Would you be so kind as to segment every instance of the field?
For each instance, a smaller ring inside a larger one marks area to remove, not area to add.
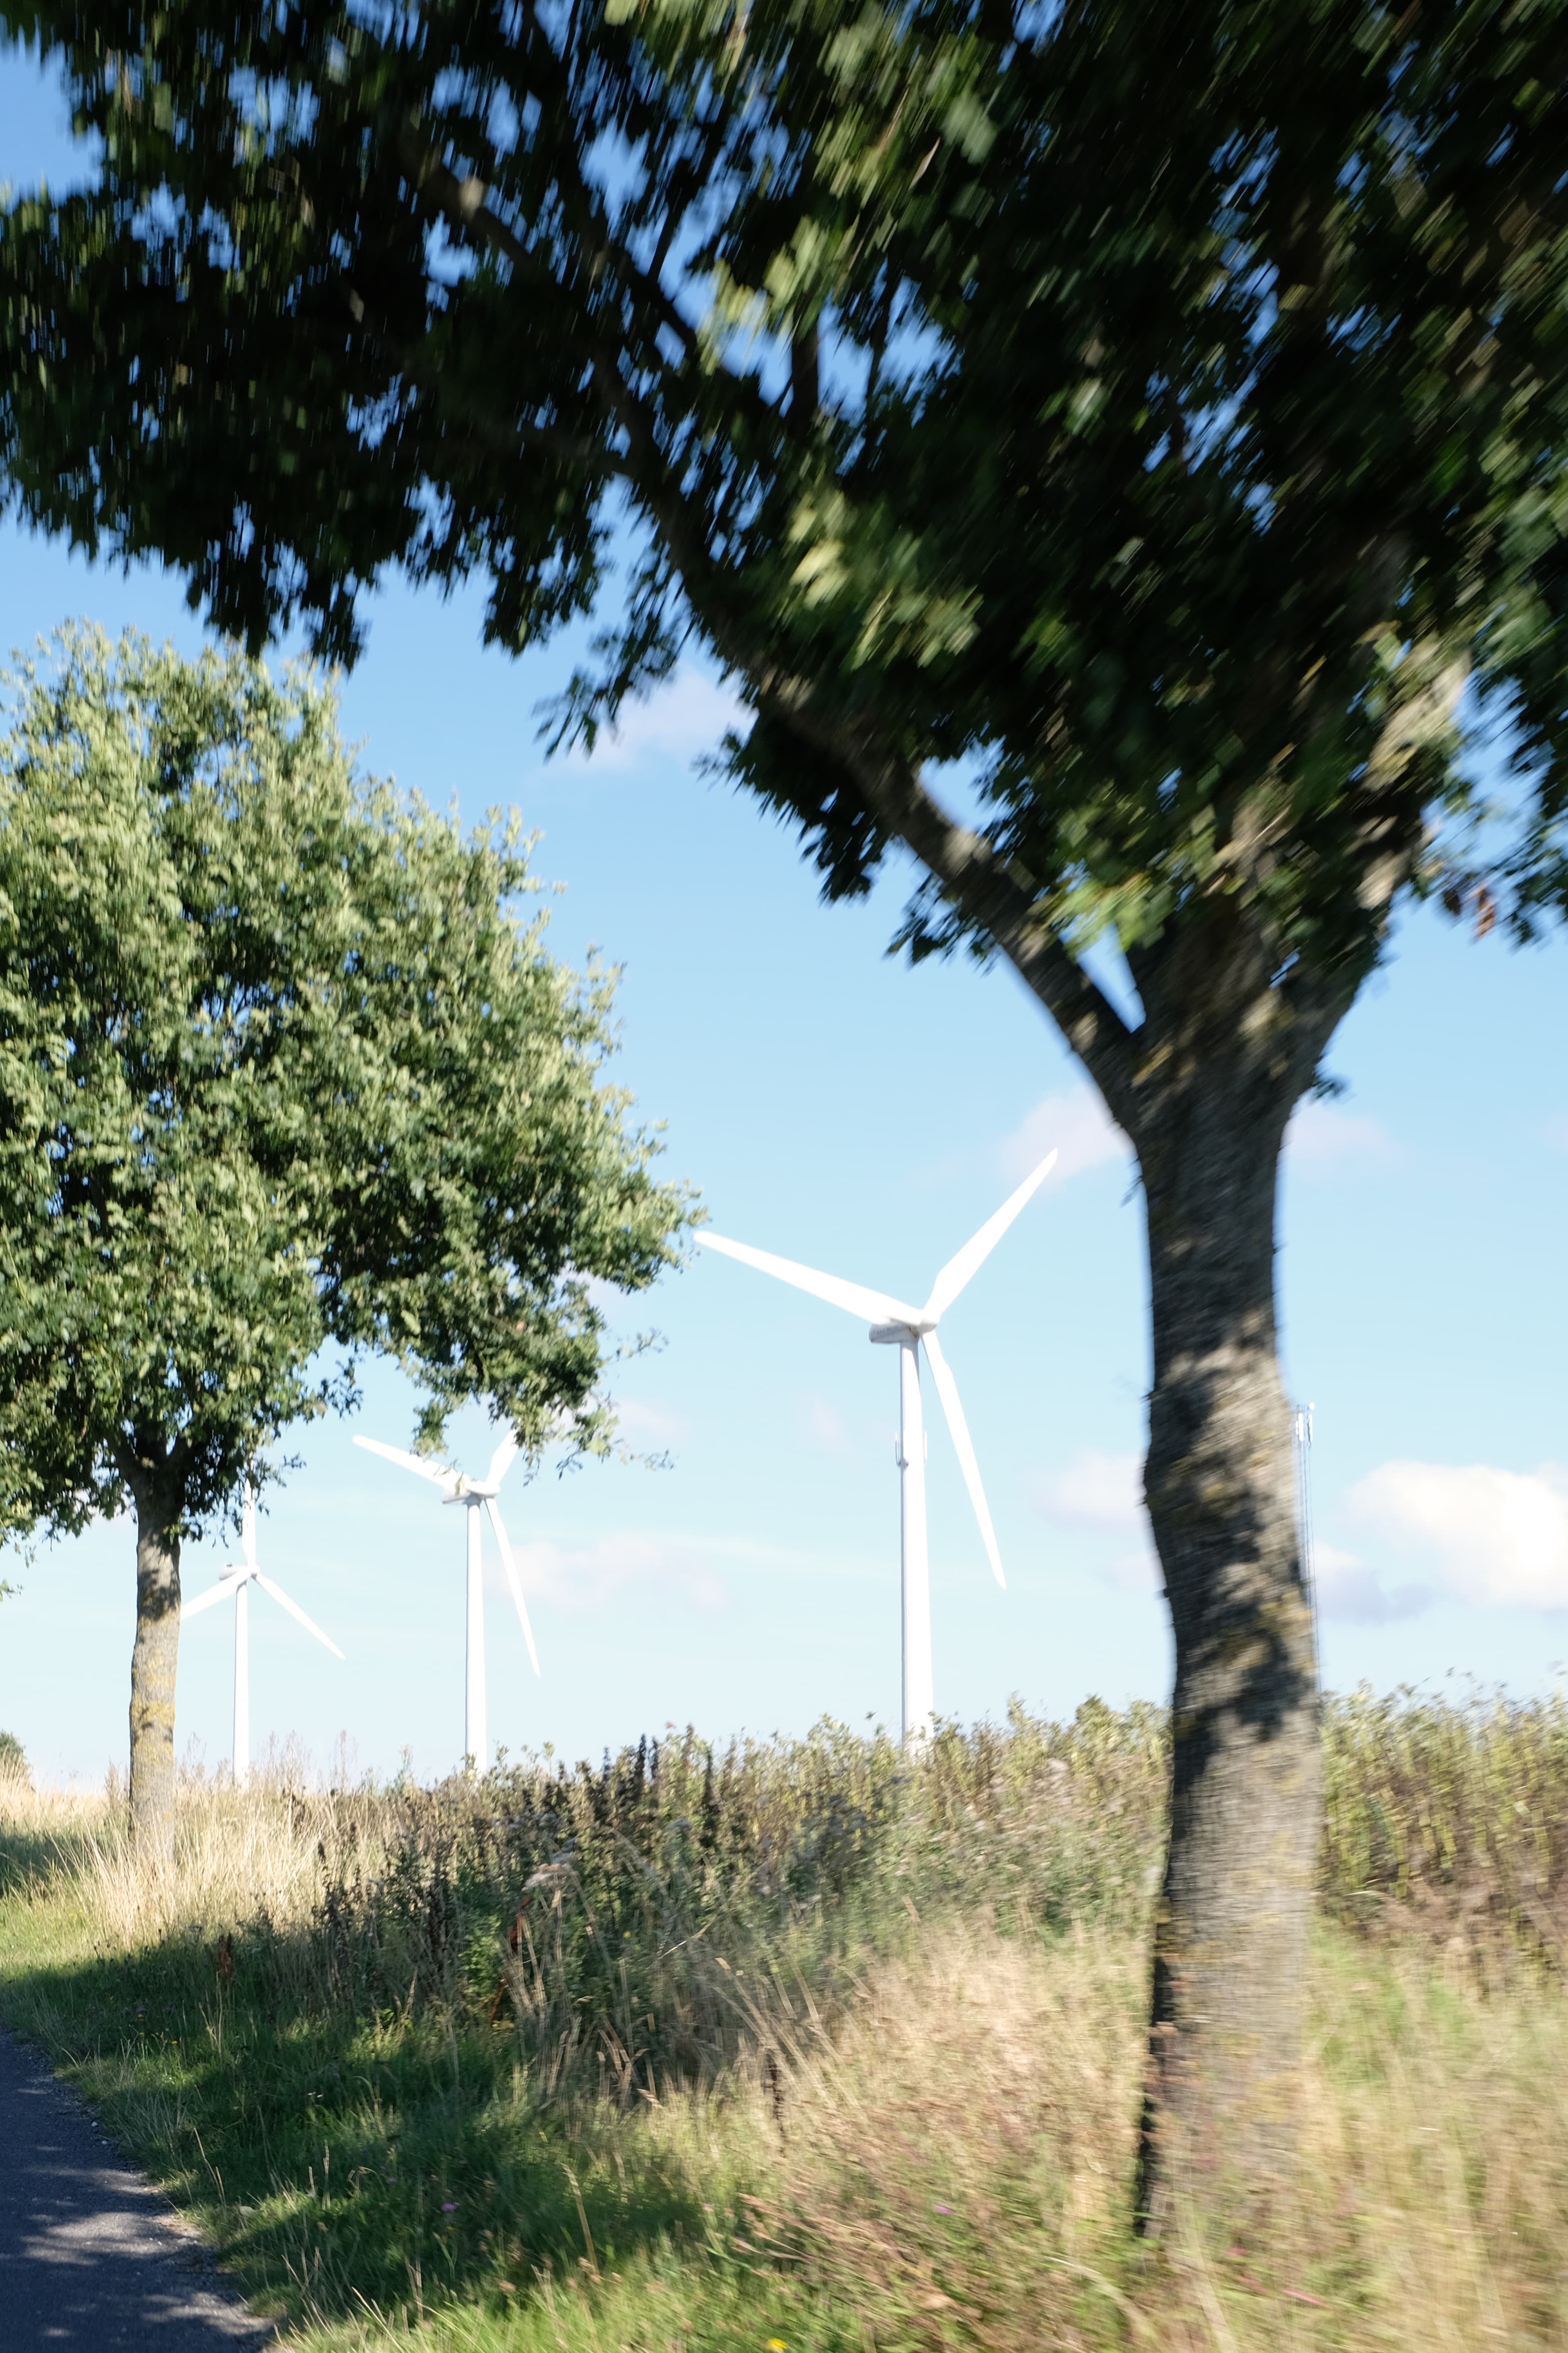
[[[1361,1694],[1326,1707],[1330,1797],[1299,2198],[1235,2245],[1191,2214],[1158,2257],[1145,2256],[1128,2227],[1147,1932],[1162,1833],[1163,1718],[1087,1702],[1072,1723],[945,1732],[921,1762],[838,1731],[711,1755],[691,1736],[570,1772],[539,1759],[474,1783],[311,1790],[278,1773],[238,1795],[224,1781],[187,1780],[174,1864],[151,1880],[132,1868],[115,1791],[87,1800],[0,1781],[0,2013],[46,2049],[213,2240],[238,2282],[311,2353],[418,2342],[482,2353],[901,2353],[907,2348],[1568,2347],[1568,2032],[1559,1969],[1568,1940],[1568,1710]]]

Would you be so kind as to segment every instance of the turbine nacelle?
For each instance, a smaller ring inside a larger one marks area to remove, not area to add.
[[[356,1435],[353,1443],[401,1466],[441,1489],[444,1504],[479,1502],[493,1505],[502,1482],[519,1451],[516,1440],[510,1433],[497,1445],[483,1478],[474,1478],[432,1457],[413,1453],[362,1435]]]
[[[182,1622],[238,1594],[252,1582],[342,1661],[343,1652],[273,1580],[259,1570],[256,1556],[256,1520],[254,1496],[247,1480],[242,1521],[242,1561],[226,1565],[220,1572],[218,1582],[181,1608]]]

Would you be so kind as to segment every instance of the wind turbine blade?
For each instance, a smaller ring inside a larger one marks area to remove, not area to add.
[[[536,1676],[541,1672],[537,1652],[523,1598],[519,1573],[505,1528],[493,1498],[486,1497],[485,1508],[494,1531],[527,1644],[529,1653]]]
[[[181,1623],[216,1605],[219,1601],[231,1598],[243,1581],[243,1575],[237,1575],[226,1571],[220,1582],[190,1601],[183,1604],[180,1614]]]
[[[516,1440],[512,1433],[509,1430],[495,1450],[487,1471],[484,1484],[492,1487],[499,1486],[519,1451]]]
[[[999,1586],[1006,1588],[997,1544],[976,1461],[955,1382],[933,1332],[924,1335],[924,1344],[936,1386],[990,1563]]]
[[[694,1237],[701,1246],[710,1248],[832,1303],[869,1323],[918,1324],[921,1312],[889,1296],[729,1239],[702,1229]]]
[[[248,1477],[245,1482],[242,1519],[242,1549],[247,1566],[253,1571],[256,1566],[256,1513],[253,1491]]]
[[[256,1581],[269,1596],[338,1658],[342,1661],[344,1655],[338,1647],[274,1581],[260,1572],[256,1572]]]
[[[353,1443],[401,1466],[441,1487],[445,1493],[451,1494],[457,1492],[459,1475],[447,1467],[362,1435],[356,1435]]]
[[[1054,1148],[967,1243],[939,1272],[923,1314],[929,1318],[940,1317],[977,1270],[1055,1165],[1058,1154]]]

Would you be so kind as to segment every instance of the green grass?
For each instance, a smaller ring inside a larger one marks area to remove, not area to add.
[[[817,2348],[1205,2346],[1568,2345],[1568,2030],[1557,1978],[1568,1757],[1562,1711],[1360,1698],[1329,1709],[1330,1810],[1299,2204],[1234,2250],[1190,2238],[1150,2265],[1129,2234],[1128,2173],[1139,2079],[1146,1915],[1160,1849],[1164,1747],[1159,1715],[1086,1704],[1072,1724],[945,1734],[922,1765],[839,1732],[710,1756],[692,1739],[566,1774],[532,1764],[471,1784],[327,1792],[188,1783],[174,1865],[153,1881],[136,1873],[111,1807],[0,1789],[0,2011],[75,2078],[116,2135],[205,2230],[241,2284],[317,2353],[404,2339],[472,2349]]]

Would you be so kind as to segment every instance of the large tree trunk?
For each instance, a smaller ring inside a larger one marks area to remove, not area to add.
[[[1230,2216],[1288,2173],[1302,2052],[1304,1982],[1320,1824],[1321,1757],[1313,1625],[1299,1552],[1289,1410],[1278,1366],[1274,1284],[1276,1177],[1280,1143],[1300,1076],[1241,1051],[1190,1063],[1139,1145],[1148,1220],[1154,1355],[1145,1493],[1171,1609],[1175,1641],[1170,1845],[1155,1932],[1148,2089],[1141,2158],[1139,2211],[1145,2227],[1163,2228],[1173,2186]]]
[[[135,1492],[137,1506],[137,1617],[132,1655],[130,1719],[130,1816],[132,1837],[139,1850],[151,1854],[166,1852],[172,1845],[175,1813],[175,1694],[180,1619],[179,1540],[172,1531],[177,1514],[157,1487],[138,1483]]]

